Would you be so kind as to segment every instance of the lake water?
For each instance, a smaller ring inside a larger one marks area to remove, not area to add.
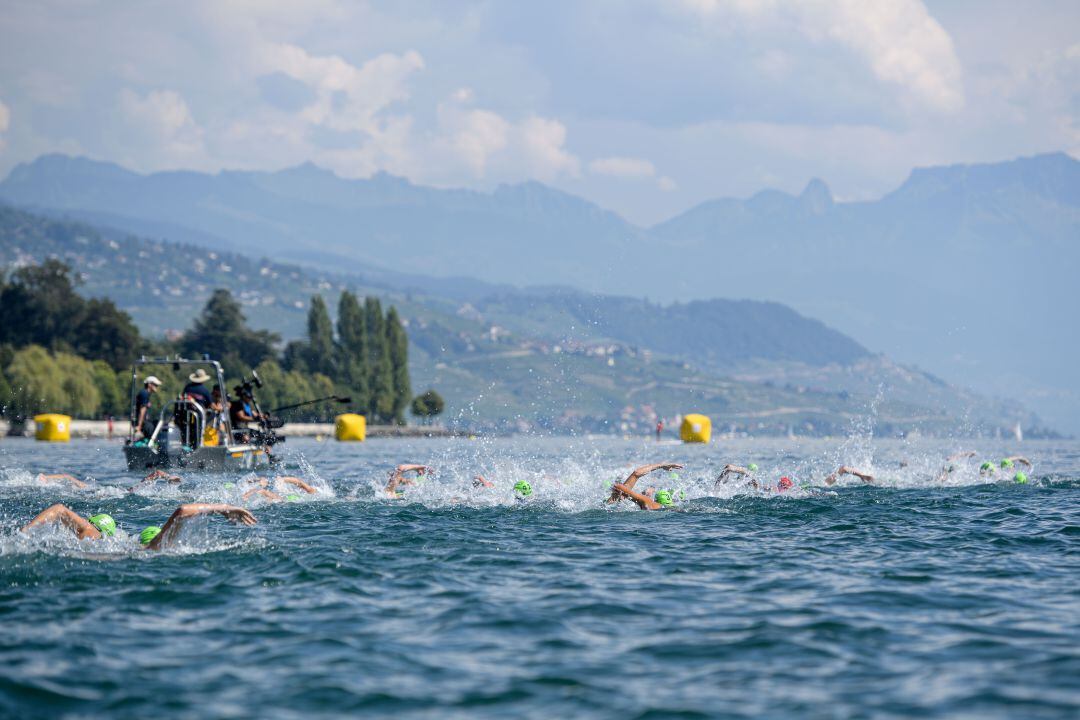
[[[858,437],[839,441],[744,440],[692,446],[612,439],[385,440],[349,445],[290,439],[287,466],[323,490],[299,503],[249,505],[260,524],[246,529],[215,519],[190,528],[178,549],[155,554],[138,551],[130,534],[163,521],[180,501],[236,501],[240,492],[219,476],[190,476],[181,487],[158,486],[132,493],[118,443],[76,441],[64,446],[0,439],[0,717],[222,717],[305,718],[360,715],[412,717],[969,717],[1076,718],[1080,709],[1080,446],[1074,442],[899,442]],[[636,464],[669,459],[687,464],[677,477],[659,473],[641,482],[683,491],[678,513],[603,506],[608,486]],[[17,528],[58,500],[84,515],[109,511],[123,530],[115,539],[81,542],[54,529],[23,536]],[[783,494],[712,483],[725,462],[758,463],[763,485],[791,475],[800,487]],[[404,461],[433,464],[439,472],[394,501],[377,494],[391,466]],[[1028,484],[980,477],[977,464],[1017,451],[1034,461]],[[872,487],[850,479],[828,489],[820,480],[841,462],[872,470],[882,482]],[[37,486],[36,472],[69,472],[94,482],[86,491]],[[944,456],[960,448],[979,451],[939,482]],[[516,479],[529,479],[536,493],[528,502],[516,502],[511,487]],[[497,487],[474,491],[470,478],[480,471]]]

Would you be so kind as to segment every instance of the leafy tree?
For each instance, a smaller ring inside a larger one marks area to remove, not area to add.
[[[57,380],[60,376],[60,367],[44,348],[38,345],[29,345],[15,353],[5,372],[12,391],[10,404],[8,408],[8,416],[19,422],[41,412],[56,411],[65,404],[64,389]]]
[[[308,318],[308,366],[310,370],[332,377],[336,376],[336,356],[332,325],[326,304],[321,295],[313,295],[311,300]]]
[[[445,403],[442,397],[432,389],[429,390],[413,399],[411,406],[411,411],[414,416],[422,419],[425,423],[430,423],[434,417],[442,413],[445,408]]]
[[[0,292],[0,342],[7,342],[19,348],[33,344],[55,348],[57,341],[66,342],[71,335],[72,319],[81,319],[84,301],[75,292],[70,268],[59,260],[49,259],[40,265],[23,267],[16,271]]]
[[[386,322],[387,342],[392,374],[392,415],[394,422],[400,425],[405,425],[404,411],[409,402],[411,395],[411,385],[408,366],[408,339],[395,307],[391,307],[388,312]]]
[[[365,409],[369,406],[368,360],[366,316],[355,295],[348,291],[344,291],[339,299],[338,320],[339,358],[338,366],[341,372],[337,380],[347,385],[355,403]]]
[[[93,364],[75,355],[67,353],[56,353],[54,361],[60,373],[58,379],[64,396],[61,404],[51,410],[79,417],[93,417],[97,415],[102,399],[97,383]]]
[[[291,371],[296,371],[304,373],[309,372],[308,364],[307,360],[308,356],[308,346],[306,342],[298,340],[294,340],[287,344],[283,353],[282,364],[285,369]]]
[[[143,342],[129,315],[118,309],[112,301],[104,299],[85,300],[75,292],[77,278],[71,278],[71,268],[58,260],[50,259],[40,265],[21,268],[12,275],[10,282],[0,282],[0,343],[9,343],[17,347],[35,344],[54,350],[72,350],[84,356],[104,360],[117,369],[127,366],[142,348]]]
[[[371,395],[369,403],[369,418],[375,418],[384,423],[392,421],[394,417],[394,398],[393,375],[389,349],[383,342],[381,354],[374,365],[372,376]]]
[[[227,289],[216,289],[191,329],[182,337],[181,346],[188,355],[198,357],[205,353],[221,361],[231,372],[255,367],[264,360],[274,356],[274,345],[281,340],[279,335],[264,330],[256,331],[248,327],[240,306]]]
[[[138,330],[127,313],[120,310],[110,299],[94,298],[85,302],[77,333],[70,343],[77,353],[85,357],[104,360],[113,368],[119,370],[129,366],[143,346]]]
[[[97,415],[111,415],[115,417],[123,417],[127,415],[129,402],[126,381],[129,381],[130,377],[127,372],[117,373],[105,362],[101,360],[95,360],[91,364],[94,381],[100,395],[100,405],[97,411]]]

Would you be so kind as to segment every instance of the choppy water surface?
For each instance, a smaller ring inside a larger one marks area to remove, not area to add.
[[[305,717],[370,714],[427,717],[665,717],[856,716],[1076,717],[1080,703],[1080,449],[1078,443],[971,444],[980,454],[938,481],[944,456],[969,444],[876,442],[732,441],[699,448],[609,439],[510,439],[485,441],[374,441],[358,446],[290,440],[288,469],[323,489],[315,500],[275,505],[252,503],[259,526],[239,529],[218,519],[192,528],[179,549],[157,554],[138,551],[130,534],[165,519],[179,501],[238,501],[221,476],[186,477],[183,486],[126,491],[136,478],[124,470],[118,444],[78,440],[64,447],[0,440],[0,717]],[[676,478],[660,473],[653,483],[685,492],[677,513],[604,507],[608,487],[634,464],[669,459],[688,465]],[[110,512],[123,528],[117,539],[81,543],[55,530],[23,536],[17,528],[57,500],[84,514]],[[725,462],[757,463],[766,483],[788,474],[803,486],[784,494],[711,485]],[[389,467],[403,461],[431,463],[440,472],[394,502],[377,494]],[[1029,484],[979,477],[978,463],[1018,451],[1035,461]],[[864,466],[882,479],[874,488],[849,479],[829,489],[820,480],[840,463]],[[36,472],[65,471],[94,482],[86,491],[37,486]],[[529,502],[516,503],[510,486],[526,478],[537,492]],[[471,477],[480,471],[496,484],[492,490],[472,490]]]

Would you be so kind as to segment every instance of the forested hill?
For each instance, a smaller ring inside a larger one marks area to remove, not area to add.
[[[82,293],[112,297],[151,336],[184,331],[215,288],[229,288],[254,327],[279,331],[286,340],[304,335],[310,296],[323,294],[332,309],[342,289],[380,296],[397,307],[407,328],[414,388],[436,387],[446,396],[449,421],[474,428],[645,430],[659,411],[667,417],[693,409],[715,413],[728,427],[762,433],[795,431],[815,434],[844,432],[853,418],[866,414],[878,385],[897,389],[876,406],[881,432],[914,428],[933,433],[994,431],[1022,420],[1028,428],[1033,420],[1020,408],[980,398],[874,356],[847,337],[776,303],[718,301],[662,306],[629,298],[607,297],[559,289],[517,291],[461,281],[449,298],[434,292],[446,283],[406,275],[364,276],[329,273],[180,243],[134,238],[122,232],[44,216],[0,205],[0,267],[10,268],[54,257],[70,263],[83,279]],[[754,369],[754,376],[740,381],[729,376]],[[798,379],[785,380],[789,367],[798,367]]]

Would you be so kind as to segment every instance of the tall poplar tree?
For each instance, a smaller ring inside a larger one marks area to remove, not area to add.
[[[320,294],[312,296],[308,317],[308,367],[313,372],[317,372],[332,378],[337,377],[336,366],[335,347],[333,337],[333,328],[325,301]]]
[[[395,307],[391,307],[387,313],[386,324],[387,342],[392,375],[392,415],[393,421],[400,425],[405,425],[404,412],[411,399],[411,385],[408,366],[408,339]]]
[[[367,412],[370,403],[367,326],[365,313],[354,294],[344,290],[339,301],[337,326],[338,332],[338,350],[341,379],[348,385],[355,404]]]

